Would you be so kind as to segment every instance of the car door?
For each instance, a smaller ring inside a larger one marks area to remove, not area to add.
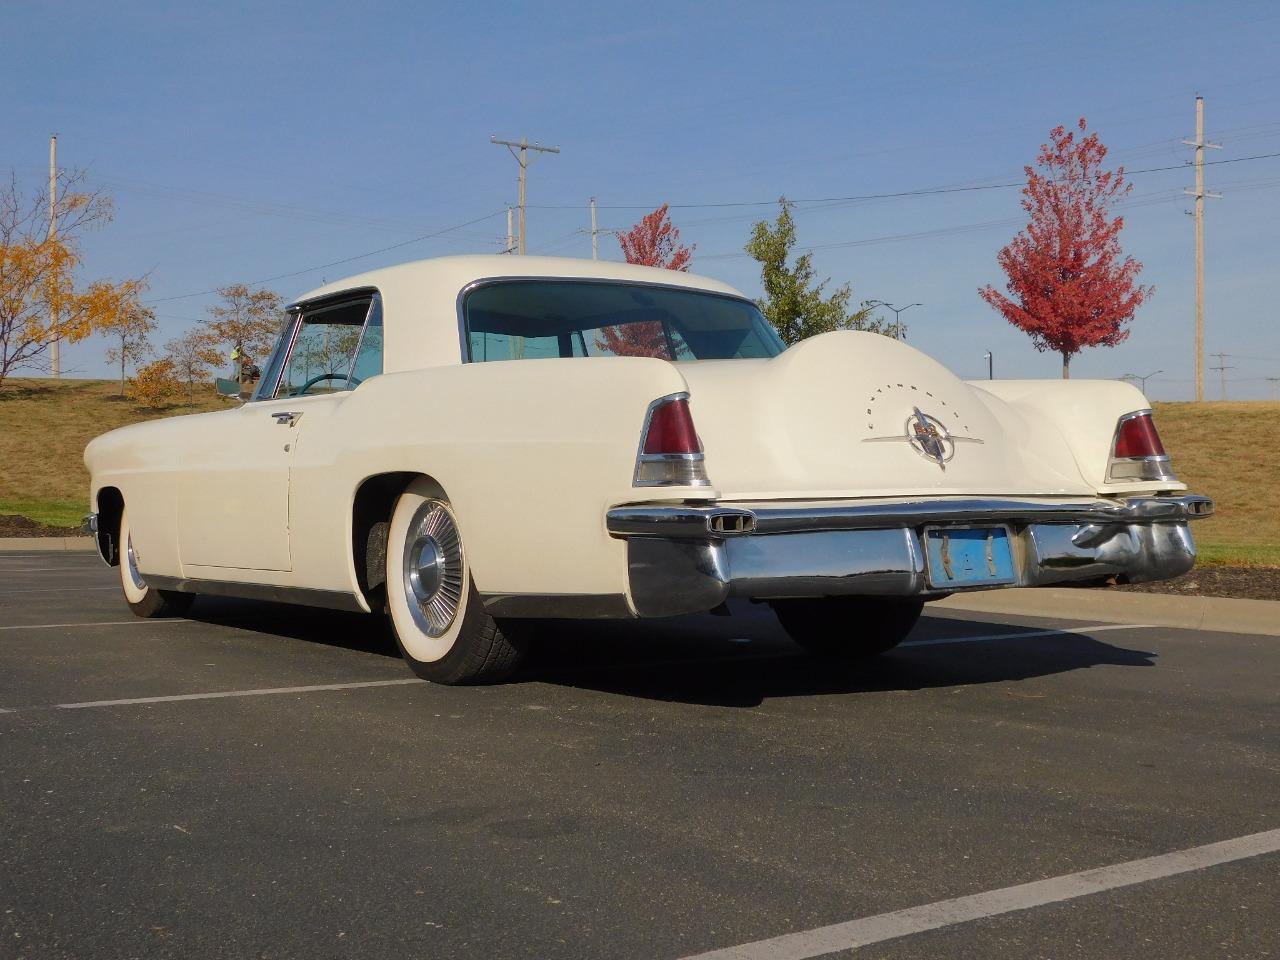
[[[232,570],[292,571],[289,528],[292,456],[307,419],[325,419],[344,393],[360,382],[356,370],[367,328],[377,322],[380,366],[380,310],[374,295],[364,292],[301,307],[281,336],[254,399],[235,410],[213,416],[210,429],[202,435],[202,444],[187,459],[180,484],[178,511],[179,547],[185,576],[196,578],[234,578]]]

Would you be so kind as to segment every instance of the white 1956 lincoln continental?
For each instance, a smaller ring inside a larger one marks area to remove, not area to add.
[[[261,598],[389,615],[405,659],[420,677],[446,683],[488,681],[508,673],[525,649],[528,618],[660,617],[717,610],[731,597],[768,602],[794,641],[821,656],[858,657],[886,651],[905,637],[926,602],[956,591],[1052,584],[1151,581],[1187,572],[1196,556],[1187,522],[1214,509],[1176,480],[1140,391],[1111,381],[961,381],[933,359],[893,339],[868,333],[834,331],[787,349],[750,299],[719,281],[665,270],[570,259],[475,256],[426,260],[372,272],[313,291],[291,306],[252,400],[234,409],[128,426],[96,438],[86,449],[97,543],[136,615],[180,616],[199,593]]]

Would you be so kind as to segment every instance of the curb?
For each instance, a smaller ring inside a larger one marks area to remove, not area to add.
[[[959,594],[931,603],[930,607],[978,612],[1093,620],[1118,623],[1139,622],[1160,626],[1219,632],[1280,636],[1280,601],[1122,592],[1109,592],[1104,589],[1023,588],[979,593]]]
[[[93,537],[85,536],[83,537],[32,537],[0,538],[0,553],[53,552],[70,552],[93,551],[97,548]]]

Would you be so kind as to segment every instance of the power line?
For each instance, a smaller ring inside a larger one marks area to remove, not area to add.
[[[814,204],[867,201],[974,192],[1025,187],[1025,181],[992,184],[915,189],[882,193],[788,200],[796,204]],[[735,201],[704,203],[668,203],[668,209],[711,209],[745,207],[759,207],[776,205],[777,199],[763,201]],[[1269,159],[1280,157],[1279,152],[1205,162],[1204,166],[1217,165]],[[1172,165],[1123,171],[1125,176],[1187,169],[1191,164],[1181,163]],[[597,209],[616,210],[651,210],[662,204],[599,204]],[[580,204],[530,205],[533,209],[561,210],[580,209]]]
[[[463,223],[408,240],[356,255],[286,273],[248,282],[248,286],[256,286],[329,268],[384,253],[443,235],[493,218],[502,214],[504,209]],[[167,297],[148,299],[146,303],[161,303],[215,294],[219,291],[214,289]]]

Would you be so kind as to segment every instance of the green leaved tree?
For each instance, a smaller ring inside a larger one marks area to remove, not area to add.
[[[775,222],[762,221],[755,223],[745,251],[761,264],[764,297],[757,302],[762,312],[788,345],[819,334],[835,330],[860,330],[884,333],[883,324],[871,317],[872,307],[865,303],[857,310],[851,311],[852,287],[847,282],[828,295],[823,295],[829,279],[815,282],[811,253],[802,254],[789,264],[795,241],[795,230],[791,202],[784,197],[780,199],[780,212]]]

